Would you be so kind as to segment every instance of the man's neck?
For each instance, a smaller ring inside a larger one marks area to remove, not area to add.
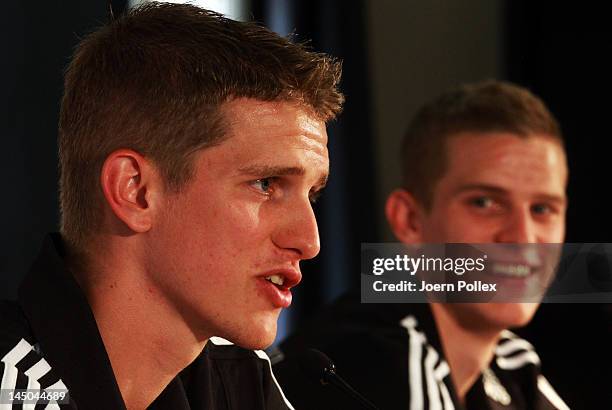
[[[449,364],[451,377],[458,397],[461,403],[465,403],[465,399],[468,392],[480,375],[488,366],[493,357],[495,348],[498,341],[500,332],[496,330],[476,331],[464,327],[441,303],[431,303],[431,309],[434,316],[444,353]]]
[[[121,255],[117,248],[105,248],[85,263],[71,265],[71,269],[87,298],[93,313],[125,404],[128,409],[144,409],[149,406],[179,372],[195,360],[205,346],[207,339],[198,338],[188,327],[179,313],[175,310],[136,264],[130,262],[130,255]]]

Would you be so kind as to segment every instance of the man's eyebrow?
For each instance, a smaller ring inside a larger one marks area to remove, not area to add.
[[[563,196],[547,194],[540,194],[536,196],[536,200],[537,199],[544,202],[548,202],[555,203],[559,205],[563,205],[567,204],[567,196],[563,195]]]
[[[493,185],[485,184],[465,184],[467,185],[462,185],[458,187],[455,191],[456,194],[458,194],[469,191],[484,191],[488,193],[496,194],[500,195],[509,193],[506,189]]]
[[[459,187],[455,192],[457,194],[469,191],[483,191],[491,194],[502,195],[508,195],[509,193],[507,189],[502,188],[498,186],[486,184],[468,184]],[[542,193],[534,196],[538,199],[547,202],[553,202],[561,204],[565,204],[567,201],[566,195],[559,195]]]
[[[242,174],[251,175],[260,177],[285,176],[289,175],[302,176],[306,174],[306,170],[304,167],[296,166],[280,166],[258,165],[252,165],[246,167],[240,168],[239,171]],[[328,178],[328,174],[324,173],[318,180],[316,186],[322,189],[326,185]]]

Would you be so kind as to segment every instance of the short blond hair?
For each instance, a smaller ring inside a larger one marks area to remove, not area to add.
[[[492,80],[487,81],[464,85],[446,92],[422,106],[410,123],[402,142],[401,159],[404,187],[414,195],[427,209],[431,207],[436,184],[445,173],[447,164],[446,153],[447,140],[454,135],[466,132],[482,133],[507,132],[524,138],[535,133],[555,138],[563,147],[563,139],[559,124],[542,100],[526,89],[510,83]]]
[[[336,116],[341,109],[343,97],[338,88],[342,65],[330,56],[310,51],[301,44],[294,44],[260,25],[233,21],[191,5],[150,3],[133,10],[86,37],[77,48],[65,74],[65,89],[60,112],[59,135],[61,233],[70,246],[81,247],[88,236],[100,227],[103,198],[99,180],[100,171],[107,156],[119,148],[132,149],[153,160],[160,170],[169,188],[178,190],[191,179],[193,168],[193,153],[222,141],[225,135],[225,124],[219,109],[222,104],[234,98],[244,97],[267,101],[295,101],[306,105],[321,119],[326,121]]]

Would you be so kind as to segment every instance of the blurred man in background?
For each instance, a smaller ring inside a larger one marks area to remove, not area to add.
[[[397,239],[406,244],[449,243],[562,243],[565,231],[567,165],[560,128],[542,101],[524,89],[510,84],[491,81],[465,86],[448,92],[421,108],[411,123],[403,141],[402,155],[404,186],[389,195],[386,206],[387,219]],[[349,383],[381,409],[498,409],[565,409],[565,405],[540,372],[540,361],[532,345],[506,329],[527,325],[538,307],[538,303],[499,303],[359,304],[359,295],[353,294],[342,298],[313,321],[313,326],[291,338],[280,347],[286,358],[275,367],[282,384],[296,406],[307,408],[338,408],[349,400],[329,388],[324,390],[314,382],[301,380],[296,357],[305,347],[315,347],[329,354]]]

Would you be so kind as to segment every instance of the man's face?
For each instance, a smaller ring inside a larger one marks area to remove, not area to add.
[[[525,138],[503,133],[484,135],[466,133],[451,137],[447,142],[447,170],[435,186],[431,209],[423,213],[422,226],[422,242],[428,243],[563,243],[565,228],[566,197],[565,192],[568,173],[564,151],[558,142],[548,137],[535,135]],[[524,325],[530,320],[537,308],[536,303],[507,303],[485,304],[451,304],[444,306],[462,322],[502,328]]]
[[[198,337],[220,336],[247,348],[262,348],[272,343],[276,334],[277,319],[281,309],[291,303],[290,287],[300,282],[299,260],[315,257],[319,251],[318,229],[310,201],[326,182],[329,166],[325,125],[301,106],[285,102],[263,102],[251,99],[238,99],[224,104],[223,113],[229,124],[228,138],[219,145],[198,152],[195,159],[195,176],[179,194],[168,194],[168,206],[151,234],[151,274],[166,301],[174,307]]]

